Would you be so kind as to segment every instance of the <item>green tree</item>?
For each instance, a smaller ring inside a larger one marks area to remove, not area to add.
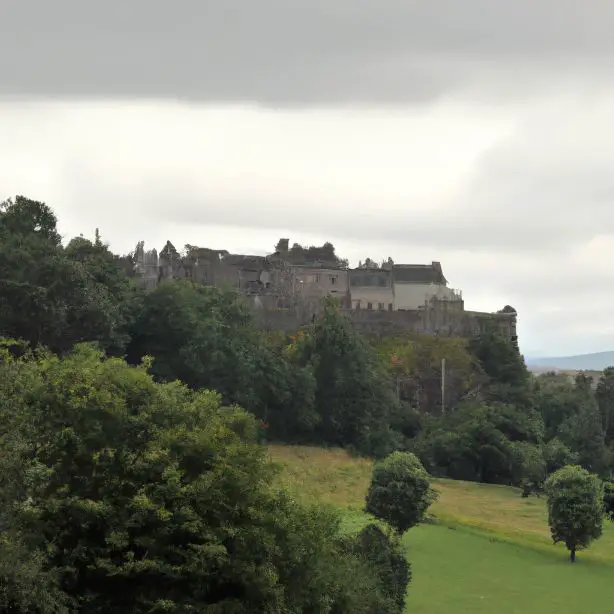
[[[562,423],[558,431],[558,437],[574,452],[578,455],[578,463],[587,470],[602,476],[607,473],[610,463],[610,453],[605,444],[605,436],[599,411],[594,399],[588,399],[579,407],[577,412]]]
[[[541,443],[543,435],[543,423],[538,413],[530,408],[519,408],[513,405],[495,402],[491,403],[465,401],[448,415],[429,421],[424,429],[410,446],[432,473],[459,479],[505,484],[519,484],[524,476],[526,465],[525,452]],[[518,443],[527,445],[519,448]]]
[[[546,473],[549,475],[567,465],[573,465],[578,464],[578,454],[573,452],[559,439],[555,437],[543,445],[542,450],[543,455],[546,465]]]
[[[73,344],[78,342],[96,340],[108,354],[119,356],[123,355],[130,339],[130,328],[141,306],[142,297],[136,286],[119,265],[115,256],[101,240],[98,231],[94,242],[78,237],[71,240],[64,251],[67,258],[74,266],[79,292],[74,293],[70,311],[69,326],[74,332],[70,338]]]
[[[315,382],[310,365],[299,365],[290,354],[284,351],[285,345],[268,338],[255,328],[252,315],[244,299],[233,291],[215,287],[202,286],[180,280],[161,284],[143,298],[143,307],[134,325],[128,355],[130,363],[137,364],[145,354],[154,358],[150,371],[158,381],[172,381],[178,379],[194,389],[214,389],[222,395],[223,402],[227,404],[237,403],[270,425],[270,435],[287,441],[309,439],[319,418],[314,412]]]
[[[375,351],[339,311],[333,300],[324,301],[323,312],[296,344],[295,352],[298,364],[312,367],[316,382],[315,407],[321,419],[316,429],[316,435],[319,441],[338,446],[351,446],[360,452],[377,456],[385,456],[399,446],[402,437],[390,428],[397,405],[391,381]]]
[[[541,414],[545,425],[545,436],[547,440],[555,437],[564,422],[579,412],[581,406],[590,401],[589,397],[570,382],[567,376],[552,374],[545,374],[538,377],[535,384],[533,397],[535,406]]]
[[[112,255],[99,241],[93,244],[82,238],[73,240],[66,249],[62,247],[53,212],[47,205],[18,195],[14,202],[10,200],[0,204],[0,334],[26,340],[33,346],[44,345],[59,353],[66,352],[77,342],[98,341],[104,348],[122,354],[127,340],[127,306],[130,295],[130,285]]]
[[[0,424],[2,428],[2,449],[16,452],[12,454],[0,453],[0,612],[35,612],[39,614],[67,614],[72,604],[65,594],[59,589],[57,572],[44,569],[44,555],[32,549],[24,533],[24,525],[15,507],[28,496],[28,485],[45,476],[45,472],[41,472],[35,460],[31,458],[24,462],[23,457],[30,450],[29,444],[16,426],[24,410],[23,393],[28,384],[14,356],[31,356],[30,352],[23,342],[7,339],[0,339]]]
[[[577,551],[588,547],[591,542],[601,536],[604,511],[604,489],[603,484],[597,476],[576,465],[570,465],[560,469],[549,477],[545,484],[546,493],[548,498],[548,515],[551,532],[554,543],[563,542],[570,553],[570,562],[575,562]]]
[[[353,556],[366,563],[367,568],[375,572],[378,581],[371,593],[371,599],[376,598],[378,608],[372,611],[402,614],[405,610],[405,602],[407,591],[407,587],[411,579],[411,567],[406,558],[398,536],[386,534],[377,524],[369,524],[356,535],[347,540],[348,550]]]
[[[514,449],[518,457],[515,463],[519,470],[520,483],[523,488],[523,497],[527,496],[532,492],[540,492],[547,476],[546,469],[546,461],[544,457],[543,450],[540,446],[526,442],[514,442]],[[519,481],[517,476],[515,481]]]
[[[395,452],[384,459],[375,463],[373,470],[370,486],[367,494],[365,510],[377,518],[383,520],[399,533],[403,533],[423,520],[428,508],[436,499],[436,492],[431,488],[429,476],[417,457],[413,453]]]
[[[37,587],[30,598],[52,600],[44,582],[81,612],[115,611],[140,613],[213,611],[233,613],[355,612],[363,614],[383,610],[377,593],[383,580],[378,567],[349,554],[339,531],[339,515],[325,509],[302,507],[270,486],[274,471],[265,449],[255,444],[257,427],[254,418],[235,407],[221,407],[219,395],[209,391],[193,392],[180,383],[156,384],[147,373],[147,363],[134,369],[119,359],[104,360],[102,354],[85,345],[63,360],[51,355],[15,357],[5,348],[0,365],[0,467],[14,470],[2,476],[3,517],[15,531],[15,539],[0,543],[0,584],[11,589],[12,604],[25,606],[28,583]],[[19,551],[18,573],[7,571],[6,560]],[[60,598],[56,609],[44,609],[45,614],[62,611]]]
[[[469,348],[490,380],[489,385],[484,388],[488,400],[505,402],[520,406],[532,406],[532,401],[530,390],[530,375],[527,369],[523,358],[514,342],[505,338],[495,331],[487,331],[471,341]]]

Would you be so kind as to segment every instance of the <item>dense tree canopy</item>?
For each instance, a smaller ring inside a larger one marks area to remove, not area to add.
[[[148,362],[134,369],[119,359],[107,359],[89,346],[79,346],[64,359],[45,354],[12,358],[11,344],[5,344],[0,365],[0,458],[3,465],[3,498],[4,546],[0,541],[0,573],[12,561],[5,607],[25,608],[34,595],[44,598],[49,612],[75,608],[89,612],[197,612],[214,604],[219,612],[290,612],[321,611],[338,601],[340,612],[370,612],[388,600],[383,571],[365,556],[356,558],[355,547],[340,535],[337,515],[323,509],[301,507],[270,487],[274,469],[262,447],[257,445],[257,424],[251,416],[235,406],[223,407],[217,392],[192,391],[178,381],[159,385],[147,374]],[[364,586],[374,589],[371,596],[364,594]],[[29,583],[35,594],[23,590]]]

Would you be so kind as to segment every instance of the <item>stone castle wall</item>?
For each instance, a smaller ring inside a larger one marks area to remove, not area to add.
[[[138,243],[134,256],[134,274],[149,291],[165,280],[184,278],[208,285],[226,285],[234,288],[252,300],[256,323],[265,330],[293,332],[311,322],[318,309],[319,301],[310,299],[301,289],[297,268],[275,255],[271,257],[241,256],[200,248],[192,248],[187,256],[171,262],[162,254],[169,251],[168,246],[158,255],[157,250],[145,251],[142,243]],[[351,309],[351,295],[349,300],[342,300],[342,312],[361,333],[372,336],[393,336],[411,333],[431,334],[471,338],[493,327],[506,337],[516,342],[516,312],[508,307],[497,313],[465,311],[463,299],[458,296],[455,300],[432,298],[418,309],[390,311],[386,310]],[[299,267],[301,274],[305,274],[305,267]]]
[[[341,309],[341,313],[352,322],[353,326],[362,334],[380,337],[397,336],[413,333],[470,338],[478,335],[493,327],[507,338],[516,341],[516,315],[510,313],[500,314],[484,313],[480,312],[450,311],[443,305],[435,303],[424,309],[401,311],[384,311]],[[290,333],[311,322],[315,310],[261,308],[255,309],[256,321],[262,329]]]

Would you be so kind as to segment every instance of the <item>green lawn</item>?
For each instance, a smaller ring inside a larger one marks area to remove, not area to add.
[[[407,612],[414,614],[551,614],[586,614],[607,612],[614,609],[610,586],[614,576],[614,525],[604,522],[604,536],[586,551],[579,553],[577,564],[569,564],[565,547],[552,545],[549,534],[545,501],[534,497],[523,499],[518,489],[448,480],[434,480],[434,486],[441,496],[431,509],[436,522],[411,529],[404,539],[414,575],[409,590]],[[300,499],[333,504],[345,511],[345,529],[354,531],[367,520],[361,511],[370,477],[371,464],[368,460],[353,458],[343,451],[293,446],[270,446],[271,457],[283,467],[278,481]]]
[[[545,553],[503,542],[490,540],[488,536],[472,533],[461,528],[453,530],[444,526],[424,525],[409,531],[405,539],[409,559],[412,565],[413,577],[408,593],[407,612],[413,614],[534,614],[600,614],[613,610],[611,588],[614,577],[614,567],[588,559],[580,560],[572,566],[562,552]]]

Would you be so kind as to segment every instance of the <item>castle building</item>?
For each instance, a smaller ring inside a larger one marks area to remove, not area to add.
[[[186,253],[180,256],[169,241],[158,256],[156,249],[145,251],[143,241],[138,244],[133,257],[133,273],[147,290],[151,290],[166,280],[184,277],[200,284],[230,287],[249,297],[265,326],[272,329],[295,330],[309,321],[319,307],[321,299],[327,296],[337,297],[344,313],[358,329],[369,334],[384,335],[412,332],[469,337],[474,336],[493,326],[505,336],[516,342],[516,311],[508,306],[495,313],[466,311],[461,293],[449,287],[439,262],[434,261],[429,264],[396,264],[390,259],[380,267],[372,266],[352,268],[331,256],[329,246],[322,261],[291,261],[288,249],[288,239],[279,241],[278,251],[268,256],[235,255],[226,251],[187,246]]]

